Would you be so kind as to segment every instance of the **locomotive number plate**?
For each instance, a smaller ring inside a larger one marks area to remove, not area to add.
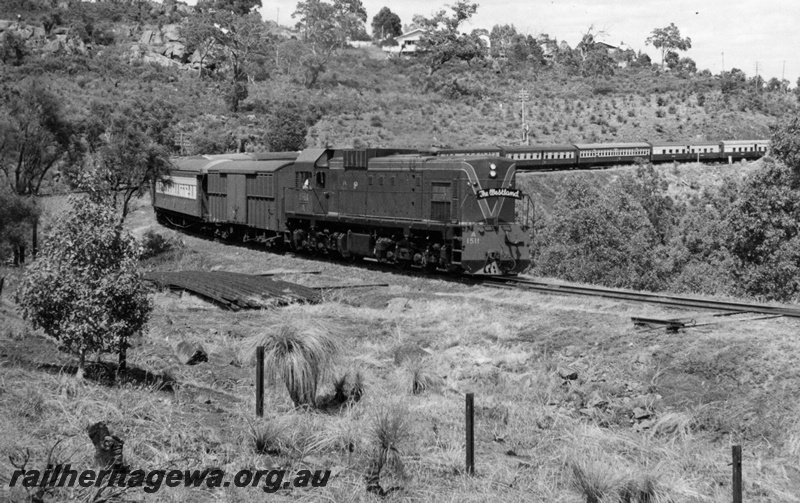
[[[464,241],[465,244],[479,244],[480,242],[480,237],[466,237]]]

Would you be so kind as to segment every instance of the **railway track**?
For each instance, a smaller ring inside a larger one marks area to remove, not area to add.
[[[714,300],[695,297],[614,289],[602,287],[552,283],[538,280],[513,277],[511,278],[493,278],[484,280],[483,284],[487,286],[506,288],[514,288],[551,294],[591,296],[648,303],[678,308],[710,310],[734,313],[755,313],[796,318],[800,318],[800,308],[786,305],[775,305]]]

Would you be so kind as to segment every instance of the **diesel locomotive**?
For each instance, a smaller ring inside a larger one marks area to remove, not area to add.
[[[516,207],[531,203],[515,185],[515,161],[494,155],[438,156],[407,149],[332,149],[310,148],[298,153],[244,153],[176,158],[169,179],[152,186],[152,205],[160,223],[244,242],[251,242],[355,260],[363,258],[431,271],[443,270],[471,275],[515,275],[530,267],[530,238],[526,222],[517,223]]]

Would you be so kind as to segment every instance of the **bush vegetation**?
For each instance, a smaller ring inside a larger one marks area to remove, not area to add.
[[[569,280],[645,290],[667,290],[743,296],[774,300],[794,300],[800,293],[800,182],[796,147],[800,133],[798,119],[790,119],[773,127],[773,158],[763,159],[759,168],[739,182],[731,180],[717,187],[710,187],[687,198],[677,198],[671,194],[663,171],[648,165],[639,165],[633,173],[624,173],[602,189],[594,184],[590,175],[572,176],[567,179],[550,212],[537,223],[534,241],[534,273]]]

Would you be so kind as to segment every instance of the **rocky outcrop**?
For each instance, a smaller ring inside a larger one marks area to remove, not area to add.
[[[201,66],[201,55],[188,51],[181,36],[179,24],[169,24],[162,26],[146,26],[142,29],[134,26],[114,25],[114,33],[118,44],[129,44],[124,56],[128,63],[152,63],[167,67],[173,67],[198,70]],[[19,37],[32,52],[48,56],[69,55],[91,55],[92,47],[87,45],[66,26],[54,26],[48,35],[43,26],[34,26],[18,20],[0,20],[0,37],[6,32],[10,32]],[[165,7],[173,10],[191,7],[171,2]],[[202,66],[207,67],[212,62],[210,57],[202,60]]]
[[[0,36],[7,32],[12,33],[24,41],[26,46],[33,51],[46,55],[64,55],[89,54],[90,48],[82,40],[70,36],[70,30],[66,27],[55,27],[48,36],[43,27],[30,25],[24,22],[5,20],[0,20]]]
[[[180,36],[179,24],[170,24],[159,27],[148,27],[144,29],[135,42],[130,47],[127,53],[129,62],[139,61],[145,63],[153,63],[169,67],[196,68],[192,61],[193,54],[189,54]]]

